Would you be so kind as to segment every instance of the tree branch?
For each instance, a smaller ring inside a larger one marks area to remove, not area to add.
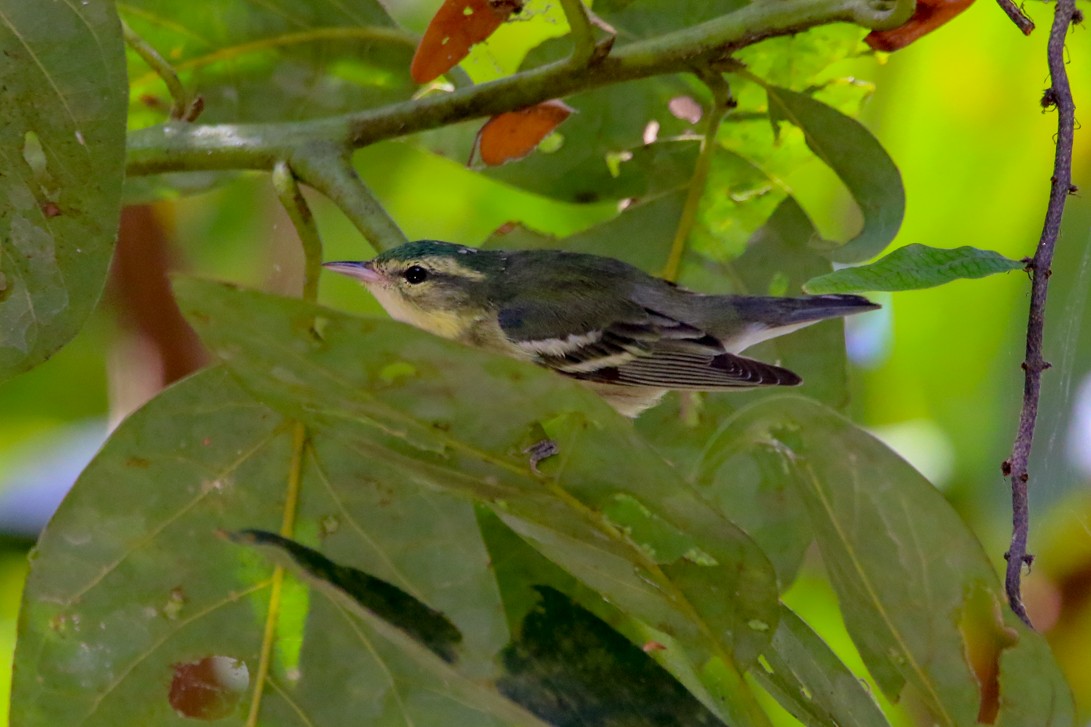
[[[271,170],[275,163],[317,139],[353,148],[469,119],[494,115],[604,85],[682,71],[728,54],[769,37],[794,33],[818,25],[841,21],[852,22],[871,28],[894,27],[912,14],[914,0],[779,0],[774,3],[752,3],[734,12],[692,27],[623,46],[604,59],[577,68],[567,59],[488,83],[341,116],[294,123],[197,125],[168,124],[137,131],[129,136],[127,174],[134,176],[166,172],[224,169]]]
[[[1075,0],[1057,0],[1047,48],[1047,59],[1052,83],[1043,99],[1043,105],[1057,107],[1058,127],[1051,190],[1043,229],[1034,256],[1026,265],[1032,279],[1031,298],[1027,330],[1025,359],[1022,365],[1025,373],[1023,403],[1011,457],[1003,463],[1003,473],[1011,478],[1013,513],[1013,532],[1007,559],[1005,584],[1010,606],[1015,614],[1029,626],[1030,621],[1021,598],[1021,577],[1024,564],[1029,566],[1033,559],[1027,552],[1029,521],[1028,494],[1028,466],[1038,409],[1041,373],[1051,365],[1042,356],[1045,308],[1052,261],[1067,197],[1076,191],[1072,184],[1071,167],[1074,126],[1074,104],[1066,70],[1065,40],[1076,13]]]

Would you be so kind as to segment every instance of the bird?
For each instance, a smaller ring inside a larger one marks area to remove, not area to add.
[[[326,269],[354,278],[364,285],[391,317],[438,336],[539,365],[587,385],[622,415],[633,418],[654,405],[670,390],[713,391],[802,384],[801,376],[785,368],[740,355],[747,347],[820,321],[874,310],[880,306],[861,296],[845,294],[786,297],[706,294],[695,292],[611,257],[551,249],[517,250],[483,249],[435,240],[422,240],[394,246],[368,261],[332,261],[323,264]]]

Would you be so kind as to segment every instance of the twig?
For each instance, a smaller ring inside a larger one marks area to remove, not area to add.
[[[356,173],[351,164],[348,151],[319,145],[304,148],[293,156],[290,161],[291,170],[297,178],[323,194],[338,206],[369,242],[379,251],[391,248],[407,241],[404,234]]]
[[[701,147],[668,258],[662,274],[665,279],[673,281],[677,279],[686,243],[691,233],[707,183],[707,178],[717,146],[716,136],[724,116],[734,103],[727,83],[719,73],[700,73],[702,80],[709,89],[712,96],[706,118],[706,129],[701,142]]]
[[[561,4],[570,28],[573,44],[573,50],[570,60],[574,65],[584,65],[595,53],[595,41],[593,28],[587,9],[582,0],[561,0]]]
[[[304,280],[302,294],[303,299],[310,302],[317,301],[318,282],[322,259],[322,244],[313,215],[294,174],[287,162],[281,161],[275,165],[272,174],[272,181],[281,203],[292,222],[300,239],[304,255]]]
[[[1066,71],[1065,38],[1076,13],[1075,0],[1058,0],[1047,46],[1047,59],[1052,83],[1043,99],[1058,110],[1058,128],[1051,189],[1043,230],[1033,258],[1026,264],[1032,279],[1030,308],[1027,329],[1026,357],[1022,365],[1025,373],[1023,403],[1011,457],[1003,463],[1003,473],[1011,478],[1013,513],[1013,533],[1007,559],[1005,586],[1011,609],[1026,625],[1031,625],[1021,597],[1021,578],[1023,566],[1031,564],[1033,557],[1027,553],[1029,520],[1028,507],[1028,464],[1038,409],[1041,373],[1051,365],[1042,358],[1045,305],[1052,261],[1067,197],[1076,191],[1071,178],[1071,164],[1074,129],[1074,103]]]
[[[1027,14],[1011,0],[997,0],[999,6],[1008,16],[1024,35],[1030,35],[1035,28],[1035,24]]]
[[[149,44],[122,20],[121,26],[125,42],[165,84],[173,102],[170,111],[170,118],[178,120],[194,121],[203,109],[203,100],[198,96],[191,100],[173,67]]]

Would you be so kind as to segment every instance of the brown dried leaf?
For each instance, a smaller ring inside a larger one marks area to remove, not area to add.
[[[494,116],[483,126],[478,136],[478,147],[482,160],[486,165],[493,166],[524,157],[534,150],[541,141],[570,115],[574,110],[561,100],[551,100],[530,107]]]
[[[427,83],[444,74],[466,57],[473,45],[486,39],[512,15],[522,9],[522,0],[446,0],[432,19],[413,57],[410,69],[411,78],[418,83]]]

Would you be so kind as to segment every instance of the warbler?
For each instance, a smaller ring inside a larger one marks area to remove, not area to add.
[[[488,251],[435,240],[422,240],[395,247],[368,261],[328,261],[323,267],[359,280],[393,318],[442,337],[537,364],[587,384],[624,416],[634,417],[657,403],[668,390],[710,391],[765,386],[796,386],[803,380],[789,369],[738,355],[749,346],[822,320],[876,309],[880,306],[856,295],[825,295],[797,298],[698,294],[625,263],[608,257],[554,250]]]

